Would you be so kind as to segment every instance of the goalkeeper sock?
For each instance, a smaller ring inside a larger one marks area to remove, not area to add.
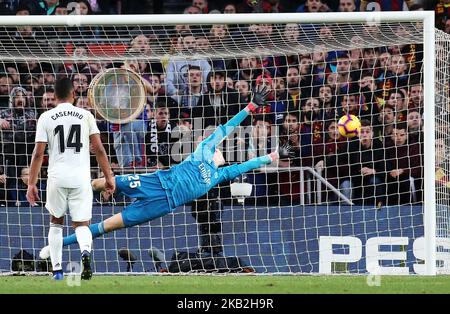
[[[91,224],[89,227],[90,230],[92,235],[92,238],[96,238],[100,236],[105,233],[103,225],[105,224],[102,222],[95,224]],[[67,246],[72,244],[77,243],[77,239],[76,234],[72,234],[63,238],[63,246]]]
[[[91,252],[92,238],[92,234],[90,230],[87,226],[80,226],[75,229],[75,231],[76,237],[80,247],[80,250],[83,254],[84,251]]]
[[[51,222],[48,237],[50,251],[50,255],[52,266],[53,271],[62,270],[62,258],[63,236],[63,226],[58,224],[52,224]]]
[[[104,228],[104,223],[103,221],[102,222],[95,224],[91,224],[89,227],[90,230],[92,234],[93,239],[94,238],[96,238],[104,234],[105,233]]]

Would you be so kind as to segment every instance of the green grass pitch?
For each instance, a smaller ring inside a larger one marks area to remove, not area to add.
[[[450,293],[450,276],[423,277],[417,276],[381,276],[379,286],[368,284],[368,276],[257,276],[253,275],[241,276],[160,276],[156,275],[140,276],[95,276],[88,282],[82,281],[80,286],[70,286],[67,277],[63,281],[55,282],[46,276],[0,276],[0,294],[11,293],[81,293],[124,293],[139,294],[143,293],[160,294],[281,294],[325,293],[339,294],[366,293],[370,294],[387,293],[411,293],[418,294],[441,293]]]

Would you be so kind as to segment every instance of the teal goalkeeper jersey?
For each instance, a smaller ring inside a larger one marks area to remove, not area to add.
[[[272,162],[269,156],[258,157],[241,164],[235,164],[230,166],[217,168],[214,163],[212,158],[215,150],[215,145],[210,146],[207,139],[199,145],[195,152],[180,164],[175,166],[168,170],[157,171],[162,186],[166,191],[171,207],[176,207],[187,203],[202,196],[215,186],[223,182],[230,181],[242,174],[251,170],[256,169],[264,165]]]

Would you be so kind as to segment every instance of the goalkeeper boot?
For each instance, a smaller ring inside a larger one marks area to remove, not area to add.
[[[63,280],[64,278],[63,272],[62,269],[60,270],[53,271],[53,274],[52,279],[55,280]]]
[[[82,254],[82,260],[81,258],[82,264],[81,280],[90,280],[92,277],[91,260],[91,256],[89,252],[85,251]]]

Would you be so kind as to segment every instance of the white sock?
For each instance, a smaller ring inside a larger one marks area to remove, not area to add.
[[[62,258],[63,236],[63,226],[58,224],[52,224],[51,222],[48,237],[50,251],[50,255],[53,271],[60,270],[62,269]]]
[[[91,252],[92,238],[92,234],[88,226],[80,226],[75,229],[76,236],[80,247],[81,253],[85,252],[83,251]]]

